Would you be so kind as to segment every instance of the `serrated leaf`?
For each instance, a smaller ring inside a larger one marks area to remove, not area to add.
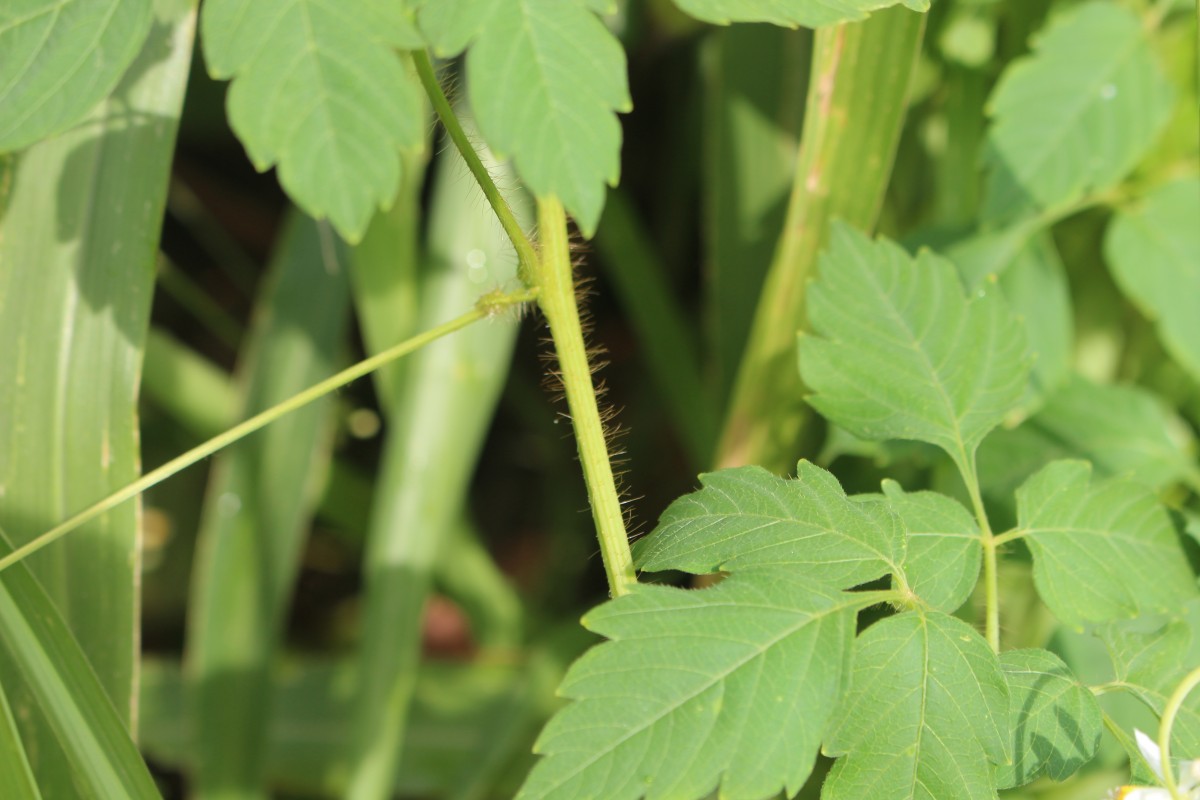
[[[1200,382],[1200,314],[1197,310],[1200,293],[1200,186],[1200,179],[1191,178],[1162,185],[1135,207],[1121,210],[1107,233],[1105,253],[1114,277],[1124,293],[1151,319],[1156,322],[1160,337],[1176,361]]]
[[[1197,595],[1195,581],[1167,511],[1149,488],[1124,478],[1091,485],[1091,465],[1082,461],[1055,461],[1036,473],[1017,490],[1018,524],[1033,555],[1035,584],[1046,605],[1066,624],[1074,626],[1173,609]]]
[[[1028,649],[1005,652],[999,658],[1009,685],[1013,764],[998,766],[995,783],[1000,789],[1023,785],[1043,774],[1059,782],[1073,774],[1093,758],[1098,748],[1103,725],[1100,708],[1093,693],[1080,682],[1060,658],[1047,650]]]
[[[556,196],[575,219],[585,236],[590,237],[597,226],[605,200],[606,185],[617,185],[620,169],[621,128],[615,113],[632,109],[627,84],[623,47],[582,0],[515,0],[501,5],[495,0],[440,0],[422,7],[419,18],[422,29],[440,54],[450,54],[470,45],[466,60],[468,89],[480,131],[497,156],[512,158],[527,189],[539,197]]]
[[[789,27],[817,27],[865,19],[873,11],[901,4],[915,11],[923,12],[929,9],[929,0],[674,0],[680,9],[693,17],[709,22],[724,25],[734,22],[766,22]]]
[[[978,580],[982,554],[979,529],[972,515],[957,501],[935,492],[925,491],[906,493],[896,482],[888,480],[883,482],[883,491],[890,505],[902,521],[907,531],[907,547],[902,570],[910,589],[934,609],[952,613],[968,599]]]
[[[996,292],[983,288],[967,299],[953,264],[926,250],[914,259],[885,238],[874,241],[842,224],[832,227],[830,249],[822,258],[819,277],[809,289],[808,311],[814,335],[800,339],[800,362],[803,379],[817,393],[807,399],[820,413],[863,439],[913,439],[934,444],[946,451],[966,473],[980,441],[1017,404],[1024,390],[1030,366],[1021,325]]]
[[[980,635],[962,621],[937,613],[907,612],[876,623],[857,639],[854,651],[854,663],[848,695],[838,712],[839,722],[824,749],[829,755],[840,756],[822,790],[822,800],[860,800],[867,798],[946,800],[975,800],[995,797],[992,765],[1009,759],[1009,690],[997,658]]]
[[[260,172],[277,165],[280,183],[297,204],[315,218],[329,218],[346,240],[358,242],[376,208],[389,206],[397,192],[400,176],[399,150],[420,150],[425,128],[421,89],[393,48],[416,46],[416,36],[402,8],[381,0],[346,5],[318,0],[208,0],[202,7],[203,44],[210,73],[217,78],[234,78],[228,98],[229,122]]]
[[[988,105],[993,121],[984,158],[991,167],[984,212],[985,220],[1004,220],[1040,208],[1055,207],[1114,184],[1127,174],[1152,144],[1167,121],[1172,107],[1172,90],[1155,58],[1141,21],[1129,8],[1114,3],[1090,2],[1060,15],[1034,41],[1034,53],[1013,63],[1003,75]]]
[[[0,9],[0,108],[5,109],[0,124],[0,153],[17,150],[76,124],[112,90],[141,49],[151,24],[151,0],[7,0]]]
[[[786,566],[807,579],[847,588],[872,580],[896,568],[904,554],[904,530],[884,502],[875,499],[857,500],[848,498],[832,474],[808,462],[801,461],[795,479],[782,479],[756,466],[729,469],[701,476],[702,488],[673,502],[662,515],[655,530],[633,548],[637,567],[652,571],[678,569],[700,574],[765,565]]]
[[[711,588],[691,591],[648,584],[587,614],[585,625],[613,640],[592,649],[571,668],[559,692],[573,701],[550,721],[534,748],[545,756],[533,770],[518,797],[522,799],[588,797],[622,800],[702,797],[720,784],[722,797],[769,798],[782,789],[793,795],[810,774],[821,736],[840,695],[854,628],[855,608],[862,604],[850,595],[817,585],[790,569],[765,568],[740,573]]]

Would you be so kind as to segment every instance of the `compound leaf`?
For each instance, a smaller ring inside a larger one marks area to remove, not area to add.
[[[533,768],[519,799],[597,797],[613,800],[702,797],[720,784],[722,797],[768,798],[783,790],[794,795],[810,773],[822,734],[840,697],[854,630],[855,609],[863,604],[851,595],[815,584],[792,569],[760,568],[735,575],[712,588],[691,591],[648,584],[587,614],[584,624],[612,640],[590,650],[570,669],[559,692],[573,701],[550,721],[534,748],[546,756]]]
[[[7,0],[0,9],[0,107],[5,111],[0,123],[0,153],[19,149],[76,124],[112,90],[141,49],[151,25],[151,0]]]
[[[1150,318],[1156,321],[1161,339],[1178,363],[1200,382],[1200,315],[1197,311],[1197,300],[1200,296],[1200,211],[1200,179],[1192,178],[1172,182],[1158,188],[1137,206],[1119,211],[1107,235],[1105,251],[1114,277],[1124,293]]]
[[[903,528],[884,502],[877,499],[849,499],[831,473],[803,460],[797,467],[797,479],[782,479],[756,466],[729,469],[701,476],[702,488],[673,502],[662,515],[655,530],[635,547],[636,565],[647,570],[679,569],[699,574],[766,565],[784,565],[805,578],[845,588],[869,581],[895,569],[903,556],[904,540]]]
[[[1129,172],[1152,144],[1170,117],[1173,91],[1156,60],[1140,19],[1127,6],[1093,1],[1062,14],[1034,41],[1034,53],[1013,63],[1003,75],[988,105],[992,121],[985,156],[991,168],[984,213],[986,220],[1009,219],[1034,209],[1053,207],[1078,199],[1084,192],[1108,188]]]
[[[814,335],[801,339],[800,365],[804,380],[816,393],[808,400],[819,412],[862,439],[913,439],[932,443],[945,450],[967,472],[979,442],[1020,401],[1030,369],[1022,325],[991,286],[966,297],[953,264],[926,250],[914,259],[886,239],[874,241],[844,225],[832,227],[830,250],[822,258],[819,277],[809,290],[808,310]]]
[[[901,4],[915,11],[923,12],[929,9],[929,0],[675,0],[680,9],[698,19],[723,25],[733,22],[766,22],[789,27],[815,27],[865,19],[869,12]]]
[[[823,800],[860,800],[864,798],[943,800],[975,800],[995,797],[993,766],[1009,759],[1009,690],[998,660],[982,637],[963,621],[938,613],[907,612],[876,623],[858,638],[854,650],[854,664],[847,696],[838,713],[839,722],[824,749],[829,755],[843,756],[835,765],[822,791]]]
[[[297,204],[315,218],[328,218],[348,241],[358,242],[376,208],[389,206],[397,193],[401,170],[399,150],[420,150],[425,130],[421,89],[394,49],[420,45],[406,10],[385,0],[346,4],[321,0],[208,0],[202,7],[202,39],[210,73],[216,78],[233,78],[228,100],[230,123],[259,171],[278,165],[280,183]]]
[[[1090,761],[1097,751],[1103,725],[1100,707],[1091,691],[1082,684],[1058,656],[1040,648],[1004,652],[999,658],[1009,685],[1013,764],[998,767],[996,779],[999,789],[1025,785],[1043,773],[1056,781],[1064,780]]]
[[[909,587],[932,608],[952,613],[968,599],[978,580],[982,554],[979,529],[972,515],[957,501],[935,492],[925,491],[907,493],[894,481],[883,482],[883,492],[892,508],[902,520],[907,531],[907,547],[902,569]]]
[[[1173,609],[1197,595],[1195,580],[1168,514],[1151,489],[1126,478],[1091,485],[1091,464],[1081,461],[1054,461],[1032,476],[1017,490],[1018,524],[1033,555],[1035,584],[1046,605],[1066,624],[1075,626]]]
[[[423,31],[439,54],[450,55],[469,45],[466,61],[468,90],[480,130],[489,145],[501,157],[511,156],[526,187],[537,196],[556,196],[573,216],[586,237],[593,234],[604,206],[606,185],[617,185],[620,169],[621,127],[614,112],[631,110],[623,48],[584,0],[514,0],[502,4],[494,0],[440,0],[424,4],[418,18]]]

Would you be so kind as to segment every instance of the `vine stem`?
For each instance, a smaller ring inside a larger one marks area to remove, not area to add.
[[[1200,668],[1196,668],[1187,675],[1171,695],[1163,711],[1158,732],[1158,743],[1160,755],[1161,775],[1164,787],[1175,800],[1185,800],[1180,793],[1170,761],[1170,739],[1176,717],[1187,697],[1193,689],[1200,685]]]
[[[969,458],[962,452],[960,469],[970,497],[977,523],[980,529],[983,552],[983,566],[985,590],[985,625],[986,639],[994,652],[1000,653],[998,567],[997,550],[999,543],[991,528],[982,499],[973,456]]]
[[[176,457],[0,558],[0,572],[99,516],[133,498],[186,468],[253,433],[285,415],[319,399],[391,362],[403,357],[440,338],[488,317],[507,307],[532,301],[539,295],[535,288],[509,293],[492,292],[481,297],[473,309],[447,322],[421,333],[358,363],[259,413]]]
[[[560,202],[552,197],[538,199],[538,220],[542,252],[534,276],[540,292],[538,301],[551,331],[567,400],[611,594],[614,598],[626,594],[637,583],[632,558],[589,365],[576,298],[568,242],[565,213]]]

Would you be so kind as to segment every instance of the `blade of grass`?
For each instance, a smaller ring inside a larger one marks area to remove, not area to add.
[[[164,331],[152,327],[146,342],[142,387],[145,397],[166,412],[191,433],[202,439],[213,435],[235,423],[239,404],[237,391],[226,373]]]
[[[42,800],[39,791],[6,696],[0,686],[0,797],[15,800]]]
[[[68,770],[50,785],[43,778],[40,783],[47,796],[159,800],[158,791],[119,713],[52,600],[25,565],[19,564],[0,577],[0,659],[6,674],[18,676],[37,704],[40,713],[65,755]],[[8,554],[13,547],[0,530],[0,552]],[[66,795],[50,794],[53,787],[66,789]]]
[[[271,678],[286,611],[299,568],[301,550],[330,454],[331,410],[328,400],[310,405],[223,452],[214,465],[199,533],[189,614],[186,660],[196,727],[195,793],[200,798],[264,797],[265,757]],[[349,299],[344,252],[336,245],[324,247],[321,225],[296,214],[287,222],[266,280],[253,334],[240,368],[241,403],[248,416],[289,397],[334,368],[343,342]]]
[[[796,360],[796,335],[804,326],[805,289],[832,218],[840,218],[859,228],[870,229],[878,217],[907,106],[908,88],[923,37],[925,17],[900,7],[875,13],[863,22],[820,29],[816,35],[802,140],[784,227],[761,294],[716,458],[719,467],[756,463],[777,471],[791,470],[800,454],[806,411]]]
[[[467,487],[508,368],[517,319],[500,320],[425,350],[409,367],[402,390],[385,413],[389,428],[369,531],[365,564],[367,592],[351,750],[348,798],[387,798],[393,785],[419,661],[423,612],[437,554],[462,515]],[[428,270],[422,278],[421,308],[425,319],[436,318],[485,289],[516,282],[517,256],[457,150],[445,151],[430,215]],[[517,204],[521,196],[509,194],[507,202]]]
[[[154,277],[154,263],[178,117],[190,64],[195,4],[186,0],[157,0],[151,33],[143,50],[112,95],[73,130],[29,148],[18,158],[7,209],[0,223],[0,335],[9,355],[0,361],[0,403],[5,419],[0,428],[0,521],[17,544],[27,544],[56,520],[133,480],[138,473],[136,395]],[[91,522],[71,543],[43,554],[30,565],[77,637],[122,721],[136,728],[135,698],[138,640],[138,507],[131,505]],[[43,792],[51,796],[76,796],[62,754],[36,708],[41,699],[33,688],[9,672],[0,672],[15,716],[21,724]]]

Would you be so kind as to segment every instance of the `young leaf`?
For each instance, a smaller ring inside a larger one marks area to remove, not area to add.
[[[357,242],[376,208],[389,206],[397,192],[400,176],[399,149],[418,150],[423,146],[424,123],[421,89],[393,49],[420,45],[403,9],[385,0],[370,0],[350,5],[309,0],[208,0],[202,7],[203,44],[207,63],[213,78],[234,78],[228,97],[229,121],[258,170],[278,165],[280,182],[296,203],[313,217],[329,218],[346,240]]]
[[[757,466],[733,468],[701,476],[702,488],[673,502],[662,515],[655,530],[635,546],[634,553],[638,568],[652,571],[679,569],[698,574],[766,565],[785,565],[807,579],[847,588],[872,580],[896,568],[904,554],[904,532],[898,520],[879,499],[848,499],[833,475],[806,461],[799,462],[796,480],[782,479]]]
[[[0,153],[15,151],[76,124],[113,89],[143,45],[151,22],[151,0],[7,0],[0,11],[0,100],[5,116],[0,121]]]
[[[1152,192],[1140,205],[1119,212],[1106,237],[1105,252],[1115,279],[1127,296],[1150,318],[1156,321],[1161,338],[1172,356],[1200,382],[1200,315],[1197,311],[1197,300],[1200,296],[1200,186],[1200,179],[1190,178],[1169,183]]]
[[[1062,622],[1074,626],[1173,609],[1197,595],[1195,580],[1167,512],[1150,489],[1128,479],[1116,479],[1091,486],[1091,465],[1085,461],[1054,461],[1027,480],[1016,493],[1019,526],[1034,557],[1034,579],[1041,597]]]
[[[943,448],[966,473],[980,441],[1013,408],[1023,393],[1030,367],[1022,326],[995,291],[985,288],[966,298],[953,264],[926,250],[914,259],[888,240],[873,241],[843,224],[833,226],[830,250],[823,256],[819,278],[809,290],[809,314],[814,335],[801,339],[800,365],[804,381],[817,392],[808,400],[820,413],[863,439],[915,438]]]
[[[1054,207],[1078,199],[1084,192],[1101,190],[1115,184],[1129,171],[1152,144],[1170,116],[1173,91],[1157,63],[1140,19],[1124,5],[1093,1],[1061,14],[1034,42],[1034,53],[1017,61],[1004,73],[988,106],[993,120],[985,155],[991,171],[984,211],[985,220],[1002,221],[1036,209]]]
[[[967,600],[978,581],[982,552],[979,529],[973,516],[955,500],[935,492],[926,491],[907,493],[894,481],[886,480],[883,484],[884,495],[907,529],[907,548],[902,570],[909,587],[923,600],[938,611],[953,612]]]
[[[853,635],[856,604],[854,596],[816,585],[792,569],[760,568],[740,573],[711,588],[691,591],[648,584],[587,614],[584,624],[613,640],[590,650],[570,669],[559,692],[574,701],[550,720],[534,749],[546,756],[536,765],[518,797],[522,799],[600,797],[606,800],[703,797],[720,784],[722,797],[767,798],[783,790],[794,795],[811,771],[820,739],[840,695]]]
[[[901,4],[915,11],[923,12],[929,9],[929,0],[675,0],[679,8],[695,18],[722,25],[734,22],[766,22],[789,27],[815,27],[865,19],[871,11]]]
[[[1092,759],[1097,750],[1103,725],[1100,708],[1095,697],[1075,676],[1059,657],[1045,650],[1028,649],[1005,652],[999,658],[1009,685],[1013,764],[998,766],[995,784],[1002,789],[1027,784],[1043,773],[1057,781],[1064,780]]]
[[[437,53],[450,56],[470,44],[467,59],[467,83],[478,124],[489,146],[501,158],[511,156],[527,188],[538,197],[557,196],[588,238],[593,234],[604,206],[605,185],[617,185],[620,167],[621,128],[614,111],[631,111],[622,46],[582,0],[440,0],[423,5],[418,20]]]
[[[978,633],[960,620],[938,613],[907,612],[878,622],[858,638],[854,650],[854,665],[847,697],[838,713],[839,723],[824,748],[829,755],[840,756],[822,791],[823,800],[860,800],[867,798],[946,800],[973,800],[995,796],[993,770],[989,763],[1002,764],[1009,759],[1009,689],[996,656]]]

